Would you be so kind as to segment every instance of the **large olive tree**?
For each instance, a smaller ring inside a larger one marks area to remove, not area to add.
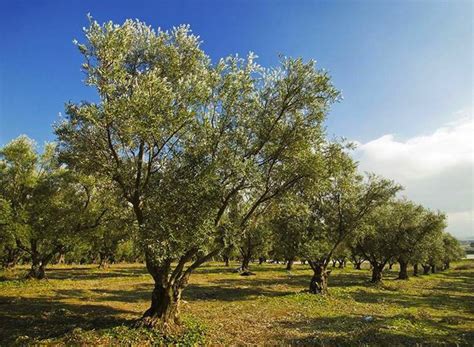
[[[138,227],[138,237],[146,259],[146,265],[155,282],[150,309],[146,311],[141,322],[146,325],[171,324],[177,321],[181,294],[193,270],[220,252],[229,233],[235,233],[236,239],[251,231],[250,221],[262,214],[272,200],[289,189],[310,171],[324,137],[321,125],[329,106],[338,96],[327,75],[315,69],[314,62],[304,63],[300,60],[282,59],[279,68],[267,70],[255,65],[252,54],[246,60],[235,57],[225,58],[214,64],[200,48],[198,38],[192,34],[187,26],[181,26],[169,31],[153,30],[141,22],[128,20],[121,26],[110,22],[100,26],[95,20],[85,29],[86,43],[77,45],[85,58],[83,66],[87,84],[96,88],[100,100],[96,103],[68,104],[66,119],[55,129],[60,141],[63,160],[75,169],[107,178],[122,192],[122,197],[133,209]],[[245,203],[236,216],[230,216],[229,207],[241,200]]]

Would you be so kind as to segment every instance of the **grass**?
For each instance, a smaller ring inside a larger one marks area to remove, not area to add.
[[[21,279],[27,269],[20,267],[12,271],[0,273],[0,346],[16,344],[23,345],[43,343],[66,344],[136,345],[157,344],[253,344],[356,345],[365,344],[381,346],[427,344],[474,345],[474,260],[465,260],[452,266],[452,270],[402,281],[396,280],[396,269],[386,272],[383,284],[375,285],[368,283],[370,270],[336,269],[330,275],[330,295],[324,297],[305,293],[311,274],[306,266],[297,264],[291,274],[278,264],[252,265],[256,276],[241,277],[218,263],[212,263],[200,269],[191,278],[189,286],[185,291],[181,310],[185,327],[182,333],[165,337],[156,332],[130,328],[133,320],[139,317],[148,306],[152,282],[142,264],[118,264],[102,271],[93,266],[53,266],[47,271],[48,279],[43,281]]]

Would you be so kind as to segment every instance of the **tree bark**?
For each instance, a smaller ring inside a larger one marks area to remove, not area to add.
[[[259,257],[259,265],[261,265],[266,261],[265,257]]]
[[[436,273],[437,270],[436,265],[431,265],[431,273]]]
[[[45,268],[46,264],[45,264],[35,256],[33,259],[32,265],[28,274],[27,273],[27,278],[31,278],[40,280],[45,278]]]
[[[382,281],[382,275],[385,264],[372,264],[371,262],[372,266],[372,275],[371,282],[374,283],[378,283]]]
[[[399,261],[400,267],[399,276],[398,274],[398,279],[402,279],[404,280],[408,279],[408,272],[407,270],[408,266],[408,262],[400,260]]]
[[[444,269],[447,270],[450,268],[450,262],[448,261],[449,262],[445,262],[445,264]]]
[[[146,254],[146,266],[148,271],[153,277],[155,284],[152,295],[150,308],[144,314],[138,325],[149,327],[151,328],[160,325],[165,329],[175,324],[179,324],[179,306],[182,292],[187,285],[190,276],[194,270],[204,263],[208,261],[218,254],[221,249],[217,249],[204,256],[197,259],[185,269],[186,263],[190,262],[197,253],[198,249],[191,249],[182,255],[172,272],[171,265],[172,259],[168,259],[157,262],[154,261],[153,255]]]
[[[148,310],[143,315],[141,323],[145,326],[152,328],[159,324],[166,325],[179,324],[179,306],[182,290],[179,286],[175,286],[164,283],[156,283],[152,293],[151,304]]]
[[[184,260],[179,262],[171,276],[171,260],[166,260],[160,263],[154,262],[152,256],[146,255],[146,266],[148,271],[152,276],[155,282],[152,294],[150,307],[146,310],[139,322],[140,325],[152,328],[158,325],[165,328],[178,323],[179,309],[179,303],[182,291],[186,283],[177,280],[182,274],[182,270],[185,264]]]
[[[294,260],[290,259],[291,260],[287,260],[286,269],[287,271],[291,271],[292,269],[293,263],[294,265]]]
[[[327,294],[328,288],[327,290],[328,284],[328,278],[330,271],[327,271],[325,266],[323,265],[317,264],[313,264],[312,267],[314,273],[310,283],[309,290],[310,293],[315,294]]]
[[[423,275],[428,275],[430,272],[431,266],[429,265],[422,265],[423,269]]]
[[[418,265],[416,262],[413,266],[413,276],[418,276]]]
[[[244,271],[249,271],[249,269],[250,257],[246,255],[244,255],[242,259],[241,270]]]
[[[359,261],[355,263],[355,269],[357,270],[361,270],[361,266],[362,262]]]
[[[332,267],[336,267],[337,260],[332,260]]]

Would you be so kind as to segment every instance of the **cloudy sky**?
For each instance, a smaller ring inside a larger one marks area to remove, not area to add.
[[[403,185],[405,190],[402,194],[415,201],[431,208],[446,211],[448,218],[448,230],[460,238],[474,239],[474,189],[473,179],[474,155],[474,123],[471,110],[461,110],[454,115],[455,121],[447,123],[430,133],[420,134],[416,136],[404,139],[394,134],[387,134],[364,143],[357,142],[358,147],[353,156],[359,161],[361,170],[374,172],[397,181]]]
[[[449,230],[458,237],[473,237],[473,135],[472,116],[473,92],[473,0],[389,1],[357,0],[353,1],[275,0],[158,0],[100,0],[1,0],[0,47],[0,147],[21,134],[26,134],[41,143],[55,139],[51,126],[68,101],[97,101],[97,94],[83,84],[82,57],[72,43],[73,39],[84,40],[82,27],[89,25],[85,15],[89,13],[100,22],[110,21],[121,23],[128,18],[137,18],[156,28],[168,29],[179,24],[188,24],[203,41],[202,47],[215,63],[221,57],[234,54],[245,55],[251,50],[259,56],[258,62],[266,67],[278,65],[278,54],[317,60],[317,66],[331,73],[335,87],[342,91],[344,100],[333,107],[326,123],[329,135],[358,141],[360,145],[355,154],[363,170],[374,171],[397,180],[405,186],[407,196],[434,209],[447,210],[449,217]]]

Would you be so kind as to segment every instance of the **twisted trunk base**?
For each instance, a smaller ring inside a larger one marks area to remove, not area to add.
[[[45,265],[41,263],[33,263],[31,268],[26,277],[28,278],[41,280],[45,278]]]
[[[414,277],[418,276],[418,265],[417,263],[413,265],[413,276],[416,276]]]
[[[372,273],[371,282],[374,283],[378,283],[382,281],[382,275],[385,264],[371,264],[372,266]]]
[[[408,262],[403,261],[399,261],[400,269],[398,277],[398,279],[404,280],[408,279],[408,272],[407,270],[408,266]]]
[[[249,272],[250,257],[244,256],[242,260],[241,268],[242,272]]]
[[[328,290],[328,277],[331,271],[327,271],[325,266],[320,265],[316,265],[312,267],[314,272],[313,276],[311,280],[309,288],[309,292],[313,294],[327,294]]]
[[[183,288],[181,288],[170,286],[163,286],[159,284],[156,284],[152,293],[152,298],[150,308],[144,313],[142,318],[138,322],[138,326],[144,326],[148,328],[154,328],[158,327],[167,329],[179,324],[179,305]]]

